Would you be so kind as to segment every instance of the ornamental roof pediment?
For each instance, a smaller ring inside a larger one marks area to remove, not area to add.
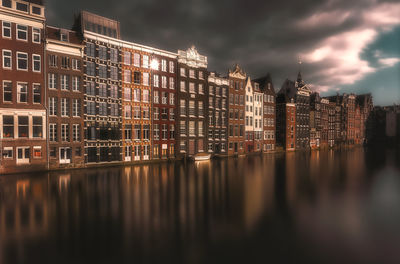
[[[242,79],[246,79],[246,75],[243,71],[239,66],[240,65],[236,64],[234,69],[233,70],[229,70],[229,77],[234,78]]]

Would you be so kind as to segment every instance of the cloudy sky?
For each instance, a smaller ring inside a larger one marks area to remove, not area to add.
[[[46,0],[48,21],[51,25],[70,28],[73,21],[73,15],[85,10],[119,20],[121,24],[122,39],[175,52],[179,49],[185,49],[194,44],[200,53],[208,57],[209,69],[225,74],[235,63],[239,63],[246,72],[253,78],[259,77],[268,72],[272,73],[275,89],[279,89],[286,78],[295,79],[299,68],[299,57],[302,61],[301,68],[304,80],[315,90],[320,91],[322,95],[329,95],[338,92],[373,93],[375,104],[386,105],[400,102],[400,1],[396,0],[292,0],[288,1],[248,0],[244,1],[226,0],[67,0]]]

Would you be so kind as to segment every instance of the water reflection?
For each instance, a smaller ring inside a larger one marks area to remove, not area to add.
[[[238,262],[248,261],[250,252],[253,259],[291,260],[290,252],[301,252],[298,260],[331,262],[351,260],[356,263],[367,263],[384,258],[387,262],[400,260],[399,255],[393,245],[400,243],[399,232],[400,214],[400,193],[398,152],[385,151],[386,163],[379,158],[375,166],[371,163],[376,152],[355,149],[344,151],[326,151],[307,153],[291,153],[194,163],[166,163],[127,167],[106,168],[30,175],[15,175],[0,178],[0,263],[69,263],[77,261],[103,263],[137,261],[141,263],[157,262],[188,263],[214,263],[223,261]],[[350,253],[348,259],[335,255],[338,249]],[[370,249],[378,240],[380,244],[374,251]],[[386,240],[378,233],[383,230]]]

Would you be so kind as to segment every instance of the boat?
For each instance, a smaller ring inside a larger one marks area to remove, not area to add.
[[[196,161],[203,161],[210,160],[211,156],[211,154],[207,154],[203,153],[205,154],[198,154],[194,156],[193,155],[193,160]]]

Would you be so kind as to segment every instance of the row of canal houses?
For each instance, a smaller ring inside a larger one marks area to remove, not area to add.
[[[365,121],[372,105],[371,95],[347,95],[322,98],[316,93],[312,93],[299,74],[296,83],[287,79],[276,95],[270,74],[253,80],[237,65],[224,76],[214,72],[209,72],[207,57],[202,55],[193,47],[175,53],[122,40],[119,22],[84,11],[75,20],[72,30],[53,27],[46,24],[45,7],[41,0],[0,0],[1,51],[0,84],[2,95],[0,99],[0,173],[76,167],[125,162],[135,162],[162,159],[179,159],[209,154],[219,156],[240,155],[271,152],[278,148],[286,150],[317,148],[345,143],[360,144],[365,137]]]

